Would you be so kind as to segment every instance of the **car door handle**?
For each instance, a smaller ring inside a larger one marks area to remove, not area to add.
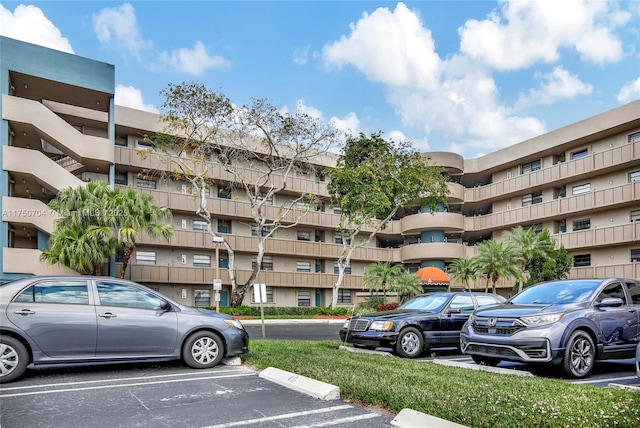
[[[109,312],[107,313],[98,314],[99,317],[108,318],[113,318],[117,317],[117,315]]]
[[[24,315],[28,315],[35,314],[35,311],[34,311],[27,309],[21,309],[23,310],[18,310],[14,311],[15,314]]]

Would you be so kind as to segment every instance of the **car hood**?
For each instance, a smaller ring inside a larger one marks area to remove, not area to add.
[[[180,307],[182,313],[188,313],[197,314],[214,318],[223,319],[234,319],[232,316],[210,310],[199,308],[195,308],[182,305]]]
[[[584,306],[584,304],[543,304],[519,305],[506,303],[500,305],[477,309],[475,312],[475,316],[490,317],[517,317],[547,313],[567,312]]]
[[[431,312],[409,309],[396,309],[394,310],[377,312],[366,314],[359,316],[350,318],[352,319],[356,319],[360,318],[382,320],[393,320],[406,318],[411,317],[416,315],[425,316],[434,315],[432,316],[436,316],[439,314],[436,312]]]

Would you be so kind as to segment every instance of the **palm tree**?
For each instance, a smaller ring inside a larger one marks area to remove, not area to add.
[[[468,289],[470,290],[469,282],[475,280],[478,276],[474,266],[473,260],[469,258],[461,258],[453,261],[448,267],[447,271],[451,279],[457,280],[462,282],[464,292]]]
[[[507,241],[515,246],[520,251],[521,261],[520,268],[523,276],[519,283],[519,287],[518,292],[522,291],[523,285],[526,280],[525,274],[528,270],[529,261],[534,258],[546,258],[555,249],[555,244],[551,239],[548,229],[545,229],[539,234],[534,227],[525,229],[521,225],[509,231],[504,231],[503,236]]]
[[[419,278],[414,274],[404,271],[402,274],[395,278],[395,280],[390,285],[390,289],[395,292],[399,294],[399,303],[401,304],[405,302],[407,298],[414,294],[418,294],[423,291],[422,284]]]
[[[92,228],[80,225],[59,223],[56,228],[55,232],[50,236],[48,248],[44,249],[40,256],[40,260],[48,264],[65,266],[83,275],[99,275],[106,259],[116,251],[117,243],[113,237],[105,237]]]
[[[378,291],[382,290],[385,303],[386,301],[386,293],[388,286],[395,282],[396,278],[402,275],[405,271],[403,266],[399,264],[393,265],[389,262],[376,262],[369,265],[366,269],[363,279],[364,283],[368,285],[370,291]]]
[[[155,238],[169,239],[174,233],[173,227],[169,224],[160,223],[171,219],[171,212],[167,207],[153,206],[153,196],[146,194],[138,194],[136,190],[132,188],[116,190],[108,202],[110,207],[106,212],[108,216],[105,220],[106,224],[112,226],[116,229],[116,235],[123,251],[123,260],[120,278],[124,278],[129,261],[134,252],[141,233],[146,232],[150,237]]]
[[[520,279],[521,273],[519,266],[519,262],[521,258],[520,252],[510,243],[506,242],[499,242],[492,239],[478,244],[477,249],[477,253],[473,258],[473,266],[476,271],[487,278],[487,285],[484,290],[488,292],[488,287],[489,281],[492,285],[492,289],[494,294],[496,293],[496,282],[501,278],[507,278],[513,276],[517,279]]]

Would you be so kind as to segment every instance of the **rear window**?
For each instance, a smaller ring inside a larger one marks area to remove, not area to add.
[[[598,280],[577,280],[573,281],[564,281],[539,284],[526,289],[511,299],[512,304],[560,304],[581,303],[589,301],[602,282]]]

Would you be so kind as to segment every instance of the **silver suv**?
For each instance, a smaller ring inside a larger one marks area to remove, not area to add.
[[[462,353],[470,355],[477,364],[496,365],[503,360],[530,363],[549,363],[559,366],[567,377],[583,378],[592,371],[596,360],[633,358],[640,338],[640,281],[630,279],[608,278],[564,280],[541,283],[526,289],[502,305],[476,309],[461,330],[460,341]]]

